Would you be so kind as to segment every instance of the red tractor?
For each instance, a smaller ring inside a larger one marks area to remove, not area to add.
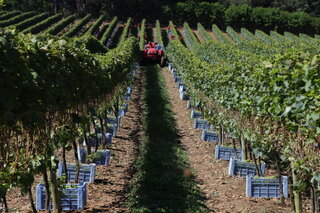
[[[153,42],[149,42],[144,48],[141,52],[141,55],[140,64],[143,65],[149,62],[150,63],[157,63],[162,67],[166,66],[165,65],[165,62],[164,49],[163,45],[160,45]]]

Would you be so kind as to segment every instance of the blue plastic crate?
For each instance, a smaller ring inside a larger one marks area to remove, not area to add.
[[[117,125],[115,124],[108,125],[107,123],[107,133],[113,134],[112,135],[114,138],[117,134]]]
[[[207,131],[205,128],[202,132],[201,138],[203,141],[212,142],[219,142],[219,134],[215,132]]]
[[[207,129],[207,121],[203,119],[195,118],[194,121],[194,128],[197,129]]]
[[[125,110],[121,109],[119,109],[118,113],[119,117],[124,117],[126,113],[125,114]]]
[[[246,196],[248,197],[263,198],[279,198],[280,196],[280,191],[279,180],[277,179],[256,178],[254,178],[251,176],[247,176],[246,179]],[[286,176],[282,176],[282,180],[283,188],[282,187],[283,193],[285,198],[288,198],[288,177]]]
[[[201,118],[202,116],[201,112],[197,111],[193,109],[192,109],[190,114],[190,118],[192,119],[197,118]]]
[[[239,161],[233,158],[231,158],[229,162],[229,166],[228,173],[230,176],[238,176],[242,177],[251,176],[253,177],[257,175],[256,167],[254,163],[245,162]],[[261,166],[262,176],[264,176],[265,170],[265,164],[262,164]]]
[[[97,153],[99,155],[99,159],[98,159],[93,162],[97,165],[102,165],[106,166],[109,165],[111,153],[110,150],[98,150]],[[79,150],[79,159],[81,163],[86,163],[87,155],[86,149],[85,149],[81,147]],[[92,150],[92,154],[94,151],[95,150]]]
[[[106,144],[112,144],[112,140],[113,134],[109,133],[105,133],[106,140]]]
[[[118,118],[114,117],[108,117],[107,119],[107,123],[112,124],[110,125],[115,125],[120,126],[121,121],[121,117],[119,115]]]
[[[181,92],[185,91],[185,89],[183,85],[180,85],[179,88],[179,92]]]
[[[130,100],[131,98],[131,94],[127,93],[125,93],[123,97],[123,100]]]
[[[183,91],[179,93],[179,96],[181,100],[189,100],[189,95],[185,92],[187,91]]]
[[[95,164],[81,164],[80,167],[79,178],[79,182],[88,182],[86,183],[94,182],[95,178],[96,166]],[[76,164],[67,163],[68,182],[73,183],[75,182],[76,166]],[[58,177],[60,177],[63,175],[64,171],[64,167],[62,162],[60,162],[58,168]]]
[[[172,68],[171,71],[172,74],[177,73],[177,69],[176,68]]]
[[[174,81],[178,83],[182,82],[181,81],[181,80],[180,76],[176,75],[174,77]]]
[[[189,99],[187,102],[187,107],[188,109],[192,108],[191,101]]]
[[[123,109],[126,113],[128,110],[128,103],[123,103],[121,107],[121,109]]]
[[[87,195],[86,187],[86,183],[82,183],[78,184],[66,184],[66,186],[77,186],[73,188],[67,188],[62,190],[63,195],[61,199],[61,204],[62,210],[79,210],[83,209],[86,205],[86,193]],[[36,187],[36,209],[39,210],[47,210],[45,209],[46,201],[46,192],[44,184],[38,184]],[[51,201],[49,204],[49,207],[52,211],[53,207]]]
[[[127,94],[131,94],[132,92],[132,87],[130,86],[128,87],[127,88],[126,94],[127,92]]]
[[[89,143],[90,143],[90,147],[95,147],[96,145],[96,138],[94,137],[88,137]],[[100,146],[102,141],[101,138],[102,140],[101,136],[101,133],[98,133],[98,146]],[[87,146],[85,139],[83,141],[83,145],[86,146]]]
[[[218,159],[226,160],[230,160],[230,158],[235,158],[235,154],[237,155],[237,159],[242,160],[242,157],[241,148],[236,148],[236,154],[234,148],[235,147],[228,147],[217,145],[215,147],[215,158]]]

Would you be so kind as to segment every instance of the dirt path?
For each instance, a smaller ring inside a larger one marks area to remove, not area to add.
[[[211,31],[207,31],[214,39],[215,41],[220,42],[218,38],[215,34],[215,33]]]
[[[258,212],[256,213],[267,212],[269,213],[274,212],[289,212],[292,210],[287,206],[280,206],[277,199],[259,199],[247,198],[245,194],[245,178],[229,177],[227,174],[228,162],[214,159],[214,144],[201,141],[201,130],[195,130],[193,127],[193,122],[190,118],[190,109],[186,109],[186,101],[180,101],[177,85],[174,81],[171,74],[166,68],[162,70],[166,80],[168,93],[172,104],[178,129],[181,136],[181,142],[188,154],[189,161],[191,166],[194,170],[197,182],[201,183],[200,188],[205,193],[207,207],[212,210],[209,212]],[[289,203],[288,199],[285,203]]]
[[[135,79],[135,86],[132,93],[132,98],[129,102],[129,109],[125,117],[121,121],[120,129],[118,130],[117,135],[112,142],[110,166],[107,167],[99,166],[97,171],[96,180],[94,184],[89,185],[87,197],[87,208],[84,212],[127,212],[128,210],[125,206],[129,191],[129,187],[133,173],[132,169],[136,157],[141,135],[141,121],[142,89],[143,77],[141,72],[139,71]]]
[[[96,31],[94,35],[100,40],[103,34],[106,30],[108,27],[110,23],[110,21],[105,20],[99,27],[97,31]]]
[[[80,19],[77,19],[73,21],[60,31],[57,35],[58,36],[64,35],[70,28],[71,30],[71,26],[72,27],[80,21]]]
[[[205,41],[201,35],[200,34],[198,30],[193,30],[193,32],[196,36],[200,43],[204,43]]]
[[[233,43],[235,42],[229,34],[224,32],[225,33],[223,33],[226,38]]]
[[[153,38],[153,42],[158,42],[157,39],[157,32],[155,27],[153,27],[152,30]]]
[[[129,186],[132,179],[133,172],[132,170],[134,162],[136,158],[138,147],[140,143],[141,127],[142,86],[143,80],[142,72],[138,71],[135,80],[135,85],[131,96],[131,100],[128,101],[129,107],[128,111],[121,121],[121,125],[117,132],[117,136],[113,138],[111,148],[109,148],[111,152],[110,166],[97,166],[95,182],[87,185],[87,204],[85,210],[79,211],[80,212],[128,212],[126,205],[127,199],[129,192]],[[15,188],[8,193],[8,200],[9,208],[13,208],[19,212],[31,212],[29,201],[27,196],[21,196],[19,189]],[[32,187],[34,199],[35,201],[35,186],[43,179],[37,175],[34,186]],[[68,162],[73,162],[73,152],[68,152],[67,154]]]

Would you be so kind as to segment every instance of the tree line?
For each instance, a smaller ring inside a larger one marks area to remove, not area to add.
[[[267,32],[271,30],[275,30],[280,32],[287,31],[295,33],[301,33],[314,34],[319,32],[320,28],[320,18],[316,17],[320,15],[320,0],[313,1],[309,0],[272,0],[268,1],[258,0],[229,0],[225,1],[219,0],[206,1],[192,0],[185,1],[177,0],[100,0],[31,0],[27,1],[11,0],[5,0],[5,9],[10,10],[14,9],[25,11],[36,10],[49,11],[53,13],[62,13],[66,14],[75,13],[82,15],[89,13],[96,14],[107,13],[109,17],[117,16],[124,20],[129,16],[133,17],[139,20],[145,18],[149,21],[154,21],[159,18],[162,23],[166,23],[170,20],[175,20],[176,24],[181,24],[185,21],[189,22],[191,26],[195,26],[197,22],[202,23],[205,27],[209,28],[213,23],[224,29],[229,25],[236,29],[243,27],[253,30],[260,29]]]

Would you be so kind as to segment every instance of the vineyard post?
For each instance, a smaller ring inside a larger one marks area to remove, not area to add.
[[[104,131],[105,127],[104,129],[103,118],[101,114],[98,116],[100,122],[101,130],[102,133],[101,144],[104,150],[106,143],[105,129]]]
[[[79,181],[79,176],[80,168],[80,164],[78,156],[78,151],[76,139],[74,138],[72,141],[73,148],[74,152],[74,157],[76,162],[76,166],[75,181],[77,184]],[[67,170],[67,168],[64,169]]]
[[[295,190],[293,190],[294,198],[294,204],[295,212],[297,213],[301,213],[302,211],[302,210],[301,193],[299,191]],[[297,178],[294,167],[293,162],[291,163],[292,177],[294,187],[296,185],[298,180],[297,179]]]
[[[221,125],[220,124],[219,131],[219,145],[224,145],[224,139],[223,134],[224,134],[223,130],[223,126]]]
[[[246,141],[243,135],[241,133],[240,137],[241,149],[242,157],[242,161],[246,161],[247,159],[247,150]]]

